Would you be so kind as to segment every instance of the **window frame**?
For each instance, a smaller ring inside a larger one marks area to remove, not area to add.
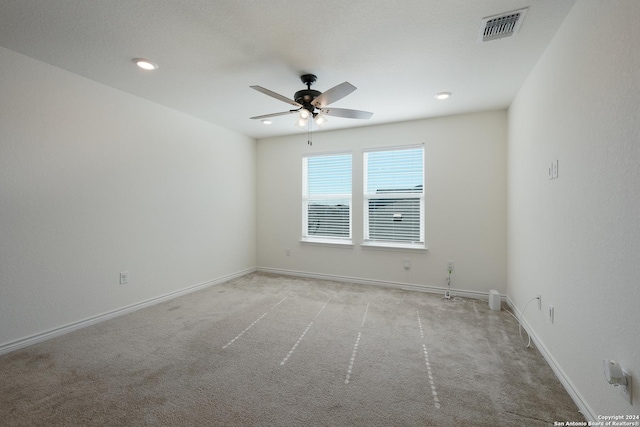
[[[362,149],[362,159],[363,185],[362,189],[363,199],[363,239],[362,246],[374,248],[407,249],[426,250],[425,192],[426,161],[425,148],[425,144],[416,144],[414,145],[390,146]],[[369,168],[368,154],[373,152],[410,150],[413,149],[421,149],[422,153],[422,180],[421,178],[422,192],[393,192],[377,194],[368,194]],[[380,199],[396,199],[414,199],[418,200],[419,212],[419,239],[416,241],[411,241],[387,239],[372,239],[370,236],[370,211],[369,206],[371,200]]]
[[[302,210],[301,214],[302,222],[302,236],[300,240],[303,243],[313,243],[333,245],[352,246],[353,232],[353,155],[352,150],[335,151],[316,153],[306,153],[302,155],[302,201],[301,206]],[[349,177],[350,193],[345,193],[325,194],[318,196],[309,195],[308,159],[315,157],[345,156],[343,155],[349,155]],[[309,203],[315,199],[320,200],[334,199],[342,201],[348,199],[348,237],[334,236],[313,236],[308,233],[309,228]]]

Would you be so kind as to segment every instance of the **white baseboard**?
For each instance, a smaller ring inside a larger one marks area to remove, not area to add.
[[[95,324],[126,314],[173,299],[205,288],[227,282],[251,273],[255,272],[256,268],[250,268],[191,286],[181,290],[172,292],[102,314],[75,322],[40,333],[23,338],[0,345],[0,355],[8,353],[67,333]]]
[[[537,349],[538,349],[561,383],[587,421],[594,422],[598,421],[596,415],[576,388],[541,340],[535,333],[526,320],[526,317],[522,320],[522,314],[507,295],[506,301],[509,306],[521,321],[522,326],[530,337]]]
[[[286,275],[323,280],[328,280],[352,283],[377,286],[387,287],[399,289],[433,293],[444,295],[447,288],[413,284],[351,277],[347,276],[332,275],[317,273],[313,273],[291,270],[280,269],[264,267],[257,267],[258,272]],[[483,292],[466,290],[451,288],[451,295],[476,299],[488,300],[489,296],[489,292]],[[503,301],[505,297],[501,296]]]

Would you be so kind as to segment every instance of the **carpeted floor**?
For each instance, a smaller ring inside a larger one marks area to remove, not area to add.
[[[555,421],[579,421],[584,419],[538,351],[522,345],[516,320],[506,312],[491,311],[486,301],[459,298],[445,302],[440,295],[256,273],[114,319],[0,357],[0,423],[5,426],[494,426],[550,426]]]

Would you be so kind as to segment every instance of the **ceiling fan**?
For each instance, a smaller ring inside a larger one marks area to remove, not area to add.
[[[327,108],[328,105],[343,98],[356,90],[356,87],[347,82],[342,83],[324,92],[311,89],[311,85],[318,79],[314,74],[304,74],[300,78],[303,83],[307,85],[307,89],[300,90],[296,92],[293,99],[291,99],[272,91],[259,86],[249,86],[262,93],[297,107],[297,108],[287,111],[252,117],[250,119],[262,120],[278,116],[298,113],[299,117],[295,125],[303,129],[310,125],[310,117],[318,126],[322,126],[327,120],[326,116],[331,116],[356,119],[369,119],[374,113],[358,110],[338,108]]]

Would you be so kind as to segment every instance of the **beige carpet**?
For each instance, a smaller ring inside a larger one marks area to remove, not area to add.
[[[254,274],[98,324],[0,357],[0,423],[4,426],[260,426],[550,426],[555,421],[584,420],[538,351],[521,344],[516,320],[504,311],[490,311],[486,301],[459,298],[449,302],[434,294],[263,274]]]

